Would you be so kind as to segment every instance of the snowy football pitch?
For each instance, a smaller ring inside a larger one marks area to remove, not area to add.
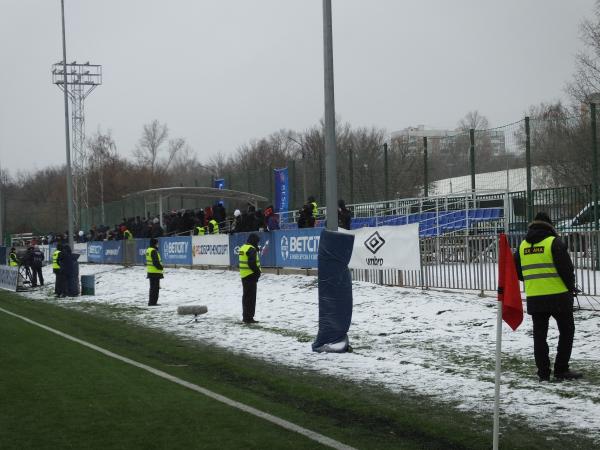
[[[236,272],[169,269],[164,281],[159,308],[146,308],[147,284],[142,269],[87,265],[80,268],[83,274],[97,273],[97,297],[57,300],[48,297],[49,289],[27,294],[33,301],[13,303],[28,308],[45,323],[51,319],[57,329],[68,328],[80,332],[100,320],[109,320],[100,334],[88,330],[94,342],[106,340],[117,354],[123,350],[136,360],[136,346],[148,353],[144,339],[159,347],[142,358],[168,372],[181,372],[189,380],[190,355],[166,363],[173,353],[194,354],[196,343],[215,349],[222,361],[240,365],[240,380],[227,380],[227,388],[244,397],[253,392],[249,403],[265,402],[263,393],[243,374],[245,365],[267,365],[263,380],[270,393],[283,389],[265,410],[271,413],[280,409],[286,418],[358,448],[395,448],[393,443],[409,448],[429,442],[432,447],[447,445],[479,449],[491,442],[495,308],[493,298],[482,299],[471,293],[450,293],[383,287],[360,282],[354,285],[355,306],[350,336],[355,352],[343,355],[312,354],[309,346],[316,332],[318,314],[315,277],[263,275],[259,284],[257,311],[258,327],[240,326],[240,283]],[[529,317],[516,333],[505,331],[502,397],[502,442],[533,449],[546,441],[545,432],[558,449],[567,445],[583,448],[597,442],[600,425],[597,330],[599,318],[589,311],[576,314],[576,338],[572,367],[585,370],[585,382],[539,385],[531,355],[531,334]],[[176,314],[178,305],[207,304],[210,311],[195,324]],[[170,342],[174,338],[187,342],[160,349],[160,338],[147,338],[141,330],[150,330]],[[231,376],[214,361],[215,374],[207,376],[211,383],[219,379],[219,372]],[[375,440],[364,441],[361,426],[371,430]],[[95,402],[111,395],[91,391],[90,396]],[[284,446],[303,449],[302,436],[296,442]],[[92,384],[98,384],[96,376],[80,375]],[[298,403],[309,402],[313,407],[297,410]],[[550,346],[555,346],[557,333],[551,333]],[[354,424],[343,423],[346,415]],[[255,448],[277,448],[270,444]]]

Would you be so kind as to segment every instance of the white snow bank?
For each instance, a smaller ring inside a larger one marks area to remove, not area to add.
[[[96,296],[57,300],[50,298],[53,286],[25,294],[29,297],[67,306],[76,302],[123,306],[133,321],[178,335],[203,341],[255,357],[306,370],[312,370],[358,381],[379,384],[397,392],[410,391],[457,403],[459,408],[489,415],[491,425],[493,402],[496,307],[494,298],[480,298],[473,293],[443,292],[380,286],[361,282],[354,282],[354,314],[349,336],[355,352],[344,354],[312,353],[310,345],[317,331],[318,315],[317,278],[300,275],[263,275],[259,281],[256,319],[261,322],[256,326],[241,325],[241,283],[237,272],[209,270],[168,269],[162,282],[158,307],[147,307],[148,285],[143,267],[126,268],[102,265],[81,265],[80,274],[96,274]],[[504,325],[503,342],[504,361],[513,356],[531,363],[532,368],[520,373],[504,371],[502,389],[502,414],[525,419],[537,426],[576,431],[600,440],[600,387],[587,381],[542,384],[538,382],[533,363],[532,323],[528,315],[516,333]],[[576,333],[572,361],[573,369],[599,369],[600,344],[597,338],[600,322],[596,312],[576,312]],[[206,304],[209,312],[199,318],[199,323],[186,323],[190,317],[177,315],[177,306],[193,304]],[[552,323],[548,338],[552,357],[557,341],[556,326]],[[50,267],[43,274],[53,281]]]

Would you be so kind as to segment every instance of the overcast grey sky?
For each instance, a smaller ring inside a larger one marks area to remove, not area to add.
[[[316,124],[323,115],[322,0],[66,0],[67,59],[103,64],[103,84],[86,100],[86,127],[88,136],[99,127],[112,130],[120,154],[130,157],[144,123],[157,119],[168,124],[172,137],[185,137],[202,163],[218,152],[229,154],[246,142],[284,128],[301,131]],[[452,129],[466,112],[477,109],[495,126],[519,120],[529,105],[566,98],[563,89],[573,71],[575,53],[581,49],[578,27],[581,20],[592,13],[594,0],[333,0],[334,66],[337,116],[355,126],[377,126],[391,131],[418,124]],[[0,0],[0,165],[10,171],[39,169],[65,162],[63,98],[59,89],[51,83],[51,65],[61,59],[60,0]]]

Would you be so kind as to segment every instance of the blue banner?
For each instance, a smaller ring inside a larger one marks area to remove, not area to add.
[[[192,265],[192,245],[191,236],[179,236],[175,237],[159,238],[159,250],[163,264]]]
[[[275,183],[275,203],[274,207],[276,212],[281,212],[289,210],[289,185],[288,168],[284,168],[280,169],[274,169]]]
[[[105,241],[103,244],[103,254],[104,256],[103,263],[114,264],[121,264],[123,261],[123,247],[121,241]]]
[[[104,242],[98,241],[88,242],[87,250],[88,258],[88,262],[93,263],[98,263],[102,264],[104,261]],[[55,247],[51,245],[49,249],[50,259]]]
[[[259,248],[260,262],[262,267],[275,267],[275,247],[273,237],[273,233],[267,232],[254,232],[260,237]],[[239,267],[239,248],[246,243],[247,238],[250,233],[238,233],[230,235],[229,249],[230,253],[230,265],[234,267]]]
[[[221,179],[214,179],[213,183],[213,187],[217,189],[225,189],[225,179],[223,178],[219,178]],[[223,200],[219,200],[219,203],[224,206],[225,206],[225,204]]]
[[[146,263],[146,258],[145,254],[147,249],[149,245],[149,239],[136,239],[135,242],[136,250],[135,263],[138,264],[145,265]]]
[[[276,267],[289,267],[312,268],[317,268],[318,262],[318,256],[321,228],[305,228],[297,230],[280,230],[273,232],[273,239],[275,242],[275,261]]]

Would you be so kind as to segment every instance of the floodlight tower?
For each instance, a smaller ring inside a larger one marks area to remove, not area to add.
[[[74,171],[73,184],[74,193],[73,200],[76,213],[76,224],[81,225],[81,210],[88,207],[87,173],[86,168],[87,162],[85,142],[85,126],[84,103],[86,97],[98,86],[102,84],[102,66],[88,63],[78,63],[74,61],[65,65],[62,60],[52,66],[53,83],[64,91],[66,78],[66,89],[72,105],[71,116],[72,123],[71,156]]]

